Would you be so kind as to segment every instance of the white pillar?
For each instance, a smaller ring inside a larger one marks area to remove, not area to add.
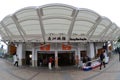
[[[78,65],[80,65],[81,56],[80,51],[79,45],[78,47],[78,52],[77,50],[78,54]]]
[[[79,60],[78,49],[76,49],[75,52],[75,65],[78,66],[79,62]]]
[[[57,70],[58,66],[58,52],[59,51],[55,50],[55,67]]]
[[[37,51],[36,53],[34,46],[32,49],[32,67],[37,67],[38,66],[37,63]]]
[[[113,52],[113,45],[114,47],[113,41],[111,41],[111,46]]]
[[[90,58],[94,58],[95,56],[95,54],[94,43],[90,42],[92,43],[88,43],[88,44],[87,48],[88,46],[87,51],[88,55]]]
[[[19,61],[19,65],[21,66],[25,64],[25,45],[23,43],[19,43],[17,46],[17,49],[16,54],[18,55]]]

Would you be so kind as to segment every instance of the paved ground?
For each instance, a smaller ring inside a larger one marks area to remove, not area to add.
[[[120,62],[118,60],[118,54],[115,54],[111,60],[110,60],[109,64],[106,65],[106,68],[102,68],[102,70],[99,70],[99,68],[97,68],[91,71],[83,71],[79,69],[75,68],[71,67],[73,68],[68,67],[70,68],[65,68],[58,70],[53,70],[51,71],[46,68],[40,68],[24,67],[15,67],[9,62],[3,59],[0,59],[0,80],[120,80]]]

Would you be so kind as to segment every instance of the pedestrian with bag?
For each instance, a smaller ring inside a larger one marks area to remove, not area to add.
[[[52,56],[51,58],[50,56],[48,66],[50,70],[52,70],[53,60]]]
[[[105,50],[103,48],[102,51],[100,55],[100,70],[102,69],[102,65],[103,65],[105,69],[105,54],[104,56]]]
[[[12,57],[14,57],[14,66],[17,66],[18,68],[18,59],[19,61],[17,54],[16,54]]]

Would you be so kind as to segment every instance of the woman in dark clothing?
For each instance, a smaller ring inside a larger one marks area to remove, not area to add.
[[[119,55],[119,62],[120,60],[120,48],[117,47],[116,51],[117,49],[116,53],[117,51]]]
[[[105,55],[104,54],[105,50],[102,50],[102,53],[100,55],[100,71],[103,64],[104,68],[105,68]]]

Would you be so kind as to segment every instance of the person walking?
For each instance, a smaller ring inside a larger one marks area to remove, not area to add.
[[[53,58],[51,56],[49,59],[49,64],[48,65],[50,70],[52,70]]]
[[[16,53],[14,56],[14,66],[17,66],[18,68],[18,57]]]
[[[119,56],[119,62],[120,60],[120,48],[117,47],[117,51]]]
[[[105,54],[104,56],[105,50],[103,49],[100,55],[100,71],[102,68],[102,64],[104,67],[105,69]]]

